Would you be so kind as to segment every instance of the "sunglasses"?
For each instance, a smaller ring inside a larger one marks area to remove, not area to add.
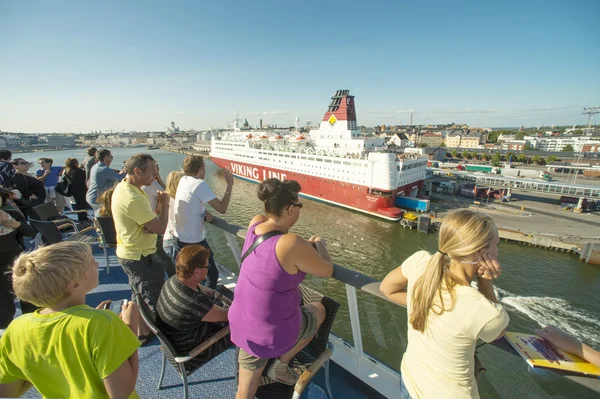
[[[303,205],[303,203],[294,203],[290,204],[290,207],[297,207],[301,209],[302,209]]]

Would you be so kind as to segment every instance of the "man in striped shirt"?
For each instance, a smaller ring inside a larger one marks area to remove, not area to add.
[[[176,274],[166,281],[161,291],[157,306],[157,324],[173,344],[178,355],[186,354],[225,326],[227,321],[228,306],[219,306],[223,303],[229,305],[230,301],[213,290],[199,284],[205,279],[209,265],[210,250],[199,244],[185,246],[179,253],[176,259]],[[188,371],[195,370],[231,346],[230,336],[227,335],[185,365]]]

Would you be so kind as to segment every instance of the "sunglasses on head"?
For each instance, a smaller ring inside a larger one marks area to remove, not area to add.
[[[301,209],[303,207],[303,203],[293,203],[289,205],[291,206],[289,207],[297,207]]]

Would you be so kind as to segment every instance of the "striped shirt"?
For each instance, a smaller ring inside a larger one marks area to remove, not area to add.
[[[199,290],[193,290],[184,284],[174,275],[165,282],[161,291],[157,306],[157,325],[165,334],[171,342],[178,355],[184,355],[193,349],[218,331],[223,327],[223,323],[202,322],[202,318],[212,309],[214,302],[212,298],[206,295]],[[199,367],[226,349],[231,343],[228,335],[185,365],[188,370]]]

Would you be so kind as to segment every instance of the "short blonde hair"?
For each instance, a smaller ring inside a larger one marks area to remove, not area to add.
[[[167,175],[166,186],[165,191],[168,193],[171,198],[175,198],[177,190],[177,188],[181,179],[184,175],[184,173],[180,171],[172,171]]]
[[[13,267],[13,287],[15,295],[20,299],[31,303],[39,307],[52,307],[69,295],[68,285],[75,280],[84,277],[89,266],[91,254],[91,248],[88,244],[79,242],[62,242],[53,245],[42,247],[32,252],[22,254],[15,261]]]

